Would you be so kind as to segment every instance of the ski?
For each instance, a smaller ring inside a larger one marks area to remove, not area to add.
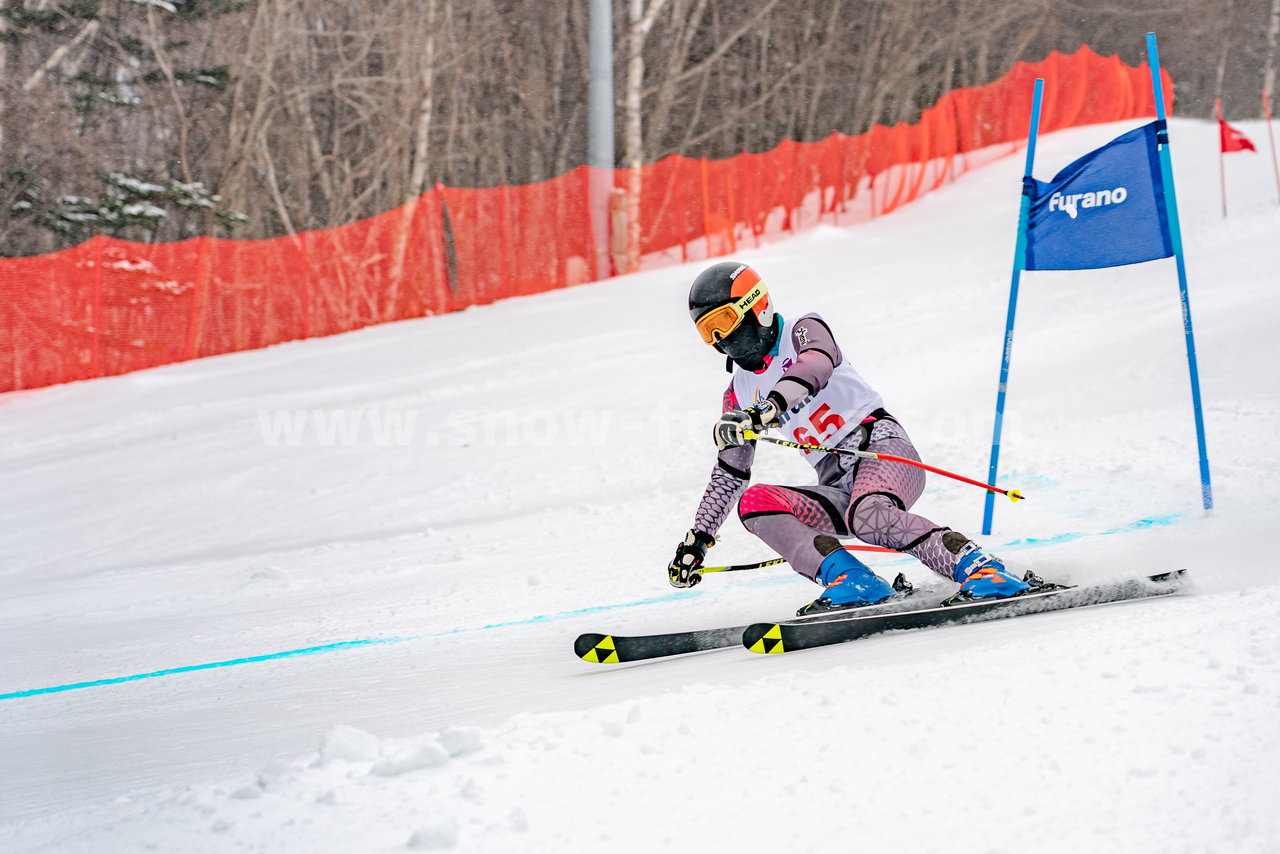
[[[640,661],[696,652],[736,647],[742,643],[744,633],[749,627],[749,623],[744,625],[638,636],[627,636],[587,633],[578,636],[574,645],[575,654],[580,658],[591,663],[612,664]],[[883,615],[916,607],[911,598],[914,591],[904,580],[894,579],[900,594],[886,602],[857,609],[822,613],[813,616],[789,618],[788,623],[806,624],[848,619],[851,613]]]
[[[739,645],[748,625],[638,636],[618,636],[593,633],[584,633],[575,640],[574,649],[579,658],[592,663],[613,664],[652,659],[695,652],[733,647]]]
[[[794,621],[755,624],[743,630],[741,642],[750,652],[774,654],[847,642],[890,631],[928,628],[952,624],[971,623],[1087,606],[1166,595],[1176,592],[1184,579],[1185,569],[1174,572],[1098,585],[1057,587],[1046,590],[1035,590],[1007,599],[971,601],[886,614],[856,614],[818,623]]]

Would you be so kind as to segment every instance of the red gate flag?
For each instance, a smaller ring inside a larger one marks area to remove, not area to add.
[[[1255,146],[1242,132],[1230,125],[1224,120],[1219,117],[1221,149],[1223,153],[1248,150],[1257,152]]]

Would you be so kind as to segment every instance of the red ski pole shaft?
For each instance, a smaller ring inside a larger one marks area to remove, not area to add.
[[[873,458],[892,461],[912,466],[988,490],[1006,495],[1015,502],[1024,498],[1018,490],[1007,490],[973,479],[916,461],[888,454],[873,454]]]
[[[911,466],[941,475],[994,492],[1005,495],[1015,502],[1026,498],[1017,490],[1007,490],[913,460],[893,455],[853,449],[848,449],[798,443],[765,436],[751,431],[744,431],[744,436],[749,440],[758,440],[807,451],[816,451],[890,461]]]

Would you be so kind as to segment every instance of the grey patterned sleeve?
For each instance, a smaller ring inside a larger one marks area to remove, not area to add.
[[[754,442],[743,446],[729,448],[719,453],[716,466],[712,472],[710,481],[702,497],[695,515],[694,529],[715,536],[733,509],[750,481],[750,468],[754,459],[755,449]]]
[[[783,374],[770,393],[781,409],[788,409],[806,397],[816,393],[828,383],[834,370],[843,360],[843,356],[829,328],[821,318],[813,313],[801,317],[793,327],[792,335],[797,354],[796,362]]]

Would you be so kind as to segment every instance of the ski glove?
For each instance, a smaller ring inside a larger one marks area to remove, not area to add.
[[[745,431],[760,432],[769,427],[777,426],[780,409],[770,398],[761,403],[743,410],[732,410],[723,414],[713,427],[713,437],[718,449],[722,451],[728,448],[741,446],[746,443]]]
[[[675,556],[668,567],[669,580],[672,586],[679,588],[692,587],[701,581],[702,575],[700,570],[708,548],[714,544],[715,540],[711,535],[695,530],[690,530],[682,541],[677,547]]]

